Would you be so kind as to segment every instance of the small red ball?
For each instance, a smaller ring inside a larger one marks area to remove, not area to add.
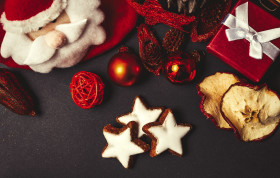
[[[169,56],[164,68],[164,71],[167,78],[173,83],[180,84],[190,81],[192,81],[196,75],[197,70],[196,69],[196,60],[190,57],[191,56],[186,53],[179,52],[175,53],[174,53]]]
[[[104,90],[105,85],[104,84],[99,76],[93,73],[84,71],[82,71],[77,73],[73,76],[72,81],[70,85],[70,90],[72,97],[73,101],[80,107],[83,109],[88,109],[92,108],[97,105],[101,104],[103,100]]]
[[[113,56],[108,65],[108,74],[111,80],[115,83],[121,86],[130,86],[137,82],[139,78],[142,71],[142,68],[139,57],[133,53],[130,52],[127,47],[122,47],[117,54]]]

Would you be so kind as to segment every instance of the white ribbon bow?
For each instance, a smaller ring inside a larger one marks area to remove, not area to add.
[[[279,48],[274,45],[269,41],[276,39],[280,37],[280,28],[276,28],[260,32],[256,32],[254,29],[249,26],[248,19],[248,2],[246,2],[236,8],[236,17],[230,14],[229,15],[224,22],[224,25],[230,28],[226,30],[226,35],[229,41],[233,41],[237,40],[244,39],[248,40],[250,43],[250,47],[249,56],[256,59],[262,59],[263,55],[263,53],[265,54],[273,60],[277,57],[280,52]]]

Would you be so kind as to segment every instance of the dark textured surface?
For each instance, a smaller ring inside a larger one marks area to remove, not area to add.
[[[144,73],[141,80],[137,85],[125,88],[116,86],[110,81],[106,72],[109,60],[118,51],[119,46],[95,59],[68,69],[58,69],[48,74],[40,74],[29,71],[10,69],[16,73],[32,92],[36,99],[40,114],[34,118],[16,115],[0,105],[0,178],[16,177],[32,178],[81,177],[279,177],[280,135],[278,128],[274,135],[262,142],[254,143],[244,143],[236,139],[232,131],[218,130],[201,112],[199,108],[200,99],[194,86],[205,77],[218,71],[237,72],[217,58],[212,55],[208,54],[203,62],[195,82],[179,86],[171,84],[162,76],[157,77],[150,73]],[[138,155],[133,169],[126,171],[116,159],[101,159],[101,152],[106,143],[102,130],[105,125],[110,123],[116,125],[115,118],[119,115],[130,112],[134,97],[140,94],[150,106],[164,106],[172,109],[178,122],[186,122],[192,124],[194,129],[182,140],[184,151],[183,158],[176,157],[167,152],[155,158],[150,158],[148,153]],[[106,86],[105,97],[104,101],[101,105],[89,110],[84,110],[75,105],[71,98],[69,90],[69,85],[74,74],[82,70],[93,72],[101,76]],[[276,62],[263,81],[268,83],[270,88],[280,93],[280,79],[279,62]],[[138,47],[135,30],[122,44],[127,45],[137,51]],[[205,49],[207,43],[191,43],[188,38],[186,49]],[[163,25],[156,25],[159,36],[163,37],[169,28]]]

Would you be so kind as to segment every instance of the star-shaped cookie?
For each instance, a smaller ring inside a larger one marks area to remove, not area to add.
[[[139,130],[138,137],[139,138],[145,134],[142,129],[143,126],[149,123],[154,122],[157,120],[163,111],[163,108],[159,107],[152,108],[148,108],[143,102],[139,96],[137,96],[134,101],[133,107],[132,108],[132,112],[126,114],[121,116],[116,119],[117,121],[118,122],[124,125],[125,125],[130,122],[133,121],[137,122],[139,126]]]
[[[159,122],[155,122],[147,124],[143,127],[144,132],[152,139],[151,146],[150,157],[154,157],[158,155],[166,150],[168,150],[173,154],[178,156],[182,156],[183,152],[181,141],[182,138],[190,131],[191,127],[191,125],[185,123],[183,124],[177,124],[173,114],[171,110],[170,109],[166,109],[160,118]]]
[[[143,153],[149,150],[150,146],[141,140],[137,138],[138,132],[138,125],[136,122],[132,121],[122,128],[116,128],[110,125],[110,124],[105,126],[103,130],[103,132],[104,136],[107,141],[107,145],[104,148],[102,152],[102,157],[105,158],[115,158],[119,160],[122,165],[126,168],[130,168],[132,166],[133,160],[133,155]]]

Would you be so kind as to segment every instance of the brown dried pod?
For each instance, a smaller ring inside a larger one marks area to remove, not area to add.
[[[185,33],[181,31],[174,28],[171,28],[166,34],[163,40],[162,45],[163,47],[168,53],[177,51],[181,50],[182,47],[185,41]]]
[[[160,75],[160,73],[164,60],[165,56],[160,44],[156,38],[152,30],[151,31],[151,27],[146,24],[142,24],[138,27],[137,36],[139,43],[139,54],[142,62],[144,66],[148,71],[153,73],[156,75]]]
[[[18,114],[23,115],[29,115],[34,116],[37,114],[34,110],[34,104],[32,99],[25,89],[23,87],[19,82],[17,78],[13,73],[6,69],[2,68],[0,68],[0,103],[12,111]]]

